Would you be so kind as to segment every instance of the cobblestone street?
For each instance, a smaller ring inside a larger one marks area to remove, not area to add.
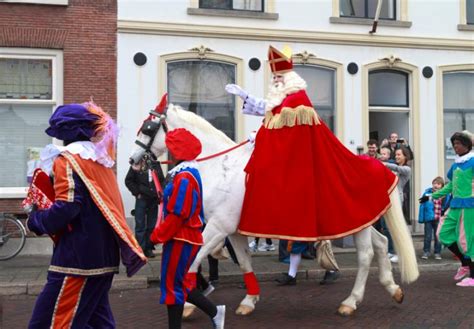
[[[261,299],[254,314],[247,317],[237,316],[234,312],[245,291],[236,284],[221,284],[212,295],[213,301],[227,305],[226,328],[278,329],[313,328],[474,328],[474,310],[473,297],[474,289],[456,287],[452,277],[453,271],[425,272],[415,284],[403,287],[406,294],[404,304],[396,305],[378,283],[376,276],[370,275],[365,298],[354,317],[344,318],[336,315],[337,306],[349,293],[355,277],[342,276],[336,284],[322,286],[315,280],[300,280],[296,286],[288,287],[277,287],[271,282],[262,283]],[[158,287],[141,290],[131,290],[111,293],[111,301],[118,328],[167,328],[166,308],[158,303]],[[23,295],[15,297],[7,297],[2,300],[3,316],[0,328],[26,328],[35,300],[33,296]],[[210,321],[198,310],[192,318],[183,323],[183,328],[211,328]]]

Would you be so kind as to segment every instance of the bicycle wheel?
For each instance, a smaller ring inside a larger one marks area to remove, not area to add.
[[[14,257],[21,251],[25,244],[26,237],[26,233],[24,228],[22,224],[16,218],[9,216],[0,217],[0,261],[8,260]]]

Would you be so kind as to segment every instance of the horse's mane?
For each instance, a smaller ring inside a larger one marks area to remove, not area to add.
[[[202,117],[190,111],[185,110],[181,107],[177,105],[169,106],[175,109],[178,117],[192,126],[195,127],[203,132],[207,135],[210,135],[221,139],[225,142],[231,144],[235,143],[230,138],[221,131],[216,128]]]

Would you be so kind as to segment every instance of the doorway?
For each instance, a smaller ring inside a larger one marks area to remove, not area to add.
[[[369,138],[377,140],[380,146],[384,139],[388,139],[391,133],[395,132],[398,133],[399,138],[403,138],[408,141],[409,146],[411,141],[410,126],[410,111],[399,111],[395,112],[373,111],[373,110],[369,112]],[[415,212],[414,205],[417,205],[414,201],[414,186],[413,165],[412,167],[412,176],[404,189],[404,196],[403,211],[407,224],[411,225],[415,223]],[[413,160],[408,162],[410,166]]]

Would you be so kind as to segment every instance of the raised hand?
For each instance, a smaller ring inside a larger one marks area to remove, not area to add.
[[[239,86],[235,84],[227,84],[225,87],[225,89],[228,93],[233,94],[238,96],[243,100],[247,99],[248,93]]]

